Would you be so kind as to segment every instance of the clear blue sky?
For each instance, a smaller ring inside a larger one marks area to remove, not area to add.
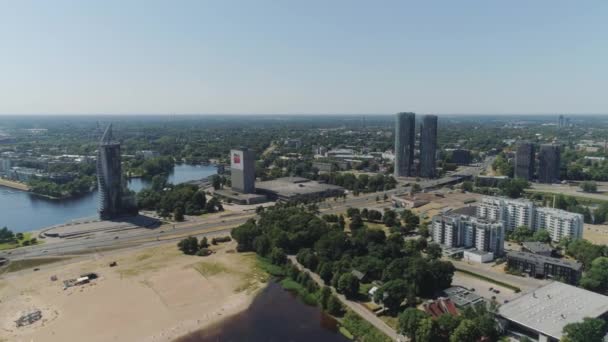
[[[392,113],[402,110],[428,113],[608,113],[608,1],[537,0],[358,1],[353,0],[243,1],[111,1],[32,1],[0,1],[0,114],[37,113],[87,114],[102,113]]]

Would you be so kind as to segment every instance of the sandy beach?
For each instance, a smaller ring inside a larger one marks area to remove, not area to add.
[[[67,263],[43,265],[37,273],[31,269],[3,275],[0,279],[0,341],[136,341],[170,341],[189,332],[203,328],[246,309],[267,280],[267,275],[256,267],[254,254],[234,254],[235,242],[213,247],[215,253],[209,257],[188,256],[181,254],[173,243],[158,247],[82,257]],[[35,309],[42,311],[42,319],[29,326],[17,328],[14,321],[21,315]],[[93,271],[100,277],[87,284],[64,289],[63,281]],[[108,267],[111,261],[117,261],[118,267]],[[56,276],[58,280],[52,281],[51,276]]]

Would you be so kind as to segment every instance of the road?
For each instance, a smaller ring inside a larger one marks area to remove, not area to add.
[[[344,295],[337,293],[333,287],[330,288],[332,292],[342,303],[344,305],[356,313],[368,322],[381,331],[393,340],[396,341],[409,341],[406,337],[397,333],[394,329],[389,326],[372,312],[359,303],[354,301],[348,300]],[[288,256],[289,260],[301,270],[309,273],[311,277],[321,288],[326,286],[322,279],[315,273],[306,268],[298,262],[295,256]]]
[[[501,266],[497,266],[493,267],[489,264],[481,264],[475,263],[469,264],[466,262],[449,259],[449,261],[453,263],[456,268],[475,273],[494,279],[498,281],[512,285],[520,288],[523,293],[527,293],[539,287],[549,283],[549,281],[533,278],[517,276],[500,272],[500,271],[494,267],[503,267]],[[488,286],[492,286],[492,284],[488,282]]]
[[[526,192],[541,192],[546,193],[561,194],[585,198],[592,200],[597,200],[608,201],[608,186],[604,184],[598,184],[598,193],[588,193],[580,191],[580,188],[577,186],[565,184],[547,184],[531,183],[531,188],[527,189],[526,188]]]
[[[134,245],[142,244],[144,240],[151,242],[155,240],[165,240],[177,234],[181,236],[207,234],[221,229],[224,233],[230,232],[231,228],[239,225],[254,217],[253,213],[236,213],[223,219],[217,219],[217,215],[208,219],[203,219],[192,222],[177,223],[153,229],[146,228],[125,230],[126,231],[100,233],[85,237],[26,247],[0,252],[0,257],[15,259],[50,256],[57,256],[73,254],[80,254],[99,249],[115,249],[132,247]],[[343,212],[349,207],[358,207],[381,208],[391,206],[390,201],[375,202],[376,197],[383,198],[385,193],[389,197],[394,194],[406,192],[406,188],[402,188],[379,192],[363,194],[356,196],[349,195],[346,199],[339,199],[335,201],[329,199],[319,204],[319,209],[322,214],[334,214]],[[475,175],[482,171],[486,164],[491,163],[491,159],[487,159],[484,163],[479,166],[466,167],[458,173]],[[440,180],[424,180],[419,183],[423,189],[435,187]]]

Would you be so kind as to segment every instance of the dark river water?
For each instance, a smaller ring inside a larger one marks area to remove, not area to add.
[[[67,222],[71,220],[96,216],[97,212],[98,201],[97,196],[97,191],[77,198],[62,200],[52,200],[22,191],[0,186],[0,227],[5,226],[16,232],[29,231]],[[173,172],[169,177],[168,181],[175,184],[203,178],[216,173],[216,166],[186,165],[176,165]],[[129,188],[137,192],[149,184],[144,179],[131,179],[128,184]]]
[[[346,342],[350,341],[338,332],[337,323],[332,317],[325,314],[318,308],[304,304],[291,293],[285,290],[278,283],[272,282],[256,297],[253,303],[247,310],[213,326],[180,338],[176,342],[305,342]]]

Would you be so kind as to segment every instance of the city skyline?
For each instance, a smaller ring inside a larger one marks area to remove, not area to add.
[[[0,36],[4,53],[0,58],[0,114],[213,114],[329,114],[396,113],[404,107],[417,113],[516,114],[608,113],[608,101],[603,94],[608,74],[604,61],[608,51],[604,41],[608,5],[600,1],[587,2],[586,6],[564,1],[492,3],[471,0],[464,2],[421,3],[388,1],[382,6],[364,2],[242,2],[221,3],[183,2],[181,6],[160,2],[126,1],[73,3],[64,1],[4,5],[0,15]]]

